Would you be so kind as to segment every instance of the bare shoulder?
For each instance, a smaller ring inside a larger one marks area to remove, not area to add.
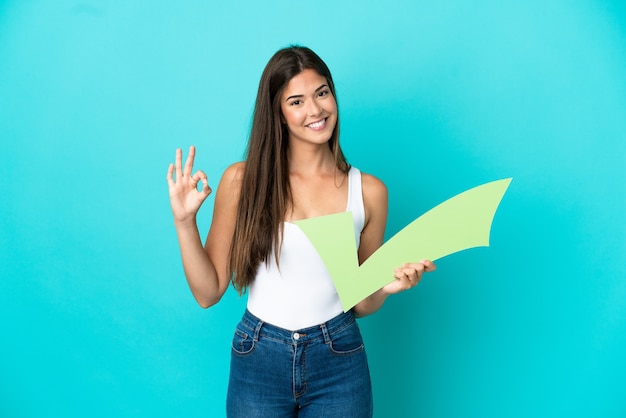
[[[382,225],[383,230],[386,223],[388,204],[388,193],[386,185],[378,178],[370,174],[362,173],[362,189],[365,212],[365,221],[366,227],[370,225],[372,220],[376,224]]]
[[[228,167],[225,170],[222,177],[222,182],[230,183],[235,182],[239,183],[242,181],[245,168],[245,162],[241,161],[232,164]]]
[[[364,201],[367,206],[370,202],[379,202],[384,201],[386,205],[388,193],[386,185],[382,181],[376,177],[370,174],[362,173],[362,186]]]
[[[361,238],[358,252],[359,262],[362,263],[382,245],[386,226],[388,206],[388,195],[387,188],[381,180],[371,174],[362,173],[362,190],[365,213],[365,222],[364,227],[361,233]]]
[[[231,210],[238,200],[241,188],[245,166],[245,162],[237,162],[232,164],[226,168],[221,178],[217,191],[215,204],[217,209],[221,209],[225,207]]]

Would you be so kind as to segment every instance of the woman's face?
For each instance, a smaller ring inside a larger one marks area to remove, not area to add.
[[[290,145],[297,141],[303,141],[318,144],[326,143],[330,139],[337,122],[337,107],[335,99],[332,94],[326,78],[318,74],[315,70],[306,69],[291,79],[281,95],[281,106],[283,121],[288,127]]]

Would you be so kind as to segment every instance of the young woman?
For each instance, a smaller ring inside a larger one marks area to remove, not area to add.
[[[344,313],[330,277],[316,251],[294,221],[345,211],[353,214],[359,261],[363,262],[382,245],[387,215],[387,191],[383,182],[348,165],[339,144],[339,122],[334,84],[327,65],[309,48],[290,47],[278,51],[268,62],[260,81],[246,159],[227,168],[217,189],[212,223],[204,247],[196,223],[196,212],[211,192],[206,174],[199,170],[193,173],[195,148],[191,146],[184,167],[180,148],[176,152],[175,164],[170,164],[167,175],[170,199],[186,277],[193,295],[202,307],[210,307],[219,301],[231,282],[239,292],[248,292],[247,308],[233,338],[227,412],[231,417],[368,417],[372,415],[372,396],[368,365],[360,333],[354,318],[371,314],[380,308],[388,296],[411,288],[419,282],[424,272],[435,270],[435,265],[428,260],[402,265],[393,272],[395,280],[356,305],[350,312]]]

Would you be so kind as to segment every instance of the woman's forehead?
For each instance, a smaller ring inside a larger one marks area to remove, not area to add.
[[[293,77],[287,84],[283,92],[282,97],[288,97],[294,95],[306,95],[314,92],[324,85],[328,85],[327,79],[315,70],[311,69],[306,69]]]

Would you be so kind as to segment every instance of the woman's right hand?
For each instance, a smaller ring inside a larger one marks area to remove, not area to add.
[[[177,148],[176,153],[175,165],[170,163],[167,174],[167,179],[169,191],[170,201],[175,221],[182,222],[193,220],[200,207],[204,201],[210,194],[212,190],[208,185],[208,180],[206,175],[203,171],[199,170],[192,175],[193,164],[195,155],[195,147],[191,146],[189,150],[189,154],[184,167],[182,167],[182,150]],[[197,186],[200,181],[204,184],[199,192]],[[172,177],[175,169],[175,179]]]

